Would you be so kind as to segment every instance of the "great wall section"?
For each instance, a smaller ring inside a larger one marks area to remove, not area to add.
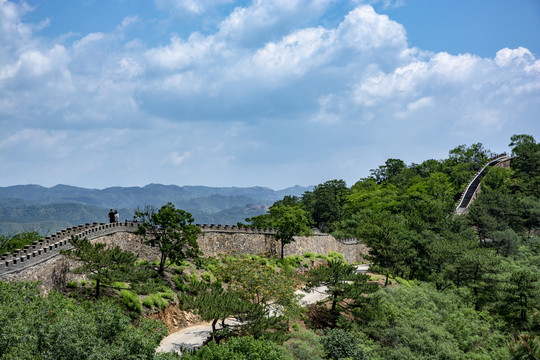
[[[456,215],[466,214],[470,205],[478,196],[481,190],[481,181],[485,175],[489,172],[489,166],[497,167],[501,167],[505,168],[510,167],[510,162],[513,157],[504,153],[493,157],[487,161],[469,182],[466,187],[458,202],[455,212]]]
[[[113,246],[117,245],[124,249],[139,254],[140,258],[150,260],[158,259],[157,249],[144,245],[136,232],[139,224],[131,222],[121,222],[111,224],[97,223],[81,225],[60,231],[55,234],[39,240],[11,254],[3,254],[0,259],[0,280],[10,280],[45,281],[51,277],[56,267],[63,261],[64,257],[59,251],[73,248],[70,242],[71,236],[85,237],[94,242],[101,242]],[[279,255],[280,247],[279,243],[274,237],[276,230],[239,227],[235,226],[209,225],[198,225],[202,232],[198,238],[199,248],[205,256],[215,256],[226,253],[247,254],[254,254],[267,253]],[[301,254],[308,252],[327,254],[332,251],[342,253],[348,262],[360,262],[367,253],[367,247],[354,241],[343,242],[336,240],[332,235],[316,233],[311,236],[301,236],[295,237],[295,241],[285,246],[284,255]]]

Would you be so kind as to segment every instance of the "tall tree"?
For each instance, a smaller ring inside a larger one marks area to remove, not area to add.
[[[303,197],[302,202],[303,207],[310,213],[315,225],[321,230],[326,232],[330,232],[334,230],[337,222],[341,220],[344,214],[344,207],[347,197],[351,193],[344,180],[331,180],[321,184],[317,185],[312,192],[306,192]]]
[[[274,225],[277,230],[275,237],[277,240],[281,242],[281,258],[284,258],[284,246],[294,241],[294,236],[299,235],[309,235],[311,232],[307,224],[308,221],[305,214],[304,210],[296,206],[291,206],[282,205],[278,206],[273,206],[270,210],[270,215],[276,219]]]
[[[176,209],[172,203],[165,204],[157,211],[151,214],[144,212],[137,212],[135,217],[147,220],[138,227],[138,233],[144,237],[143,243],[151,246],[158,247],[161,255],[158,273],[162,275],[166,266],[167,259],[174,263],[189,258],[193,258],[199,256],[199,249],[197,241],[197,236],[201,231],[197,226],[193,225],[194,219],[190,213],[180,209]]]

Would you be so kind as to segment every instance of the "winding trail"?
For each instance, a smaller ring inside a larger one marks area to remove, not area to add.
[[[211,331],[211,323],[206,323],[187,327],[169,335],[162,340],[156,351],[163,353],[173,351],[180,353],[184,349],[196,349],[202,346],[205,341],[210,337]],[[327,297],[327,294],[325,293],[326,287],[318,287],[307,293],[298,289],[295,293],[304,295],[300,303],[304,306],[315,303]],[[357,272],[365,273],[369,268],[369,264],[357,265]]]

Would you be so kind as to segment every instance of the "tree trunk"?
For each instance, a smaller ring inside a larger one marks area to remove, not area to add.
[[[285,258],[284,257],[284,244],[282,240],[281,242],[281,259]]]
[[[95,295],[96,299],[98,299],[100,294],[100,279],[99,276],[96,280]]]

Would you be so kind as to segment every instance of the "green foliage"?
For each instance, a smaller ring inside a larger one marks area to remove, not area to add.
[[[134,271],[134,266],[137,256],[130,252],[121,250],[118,246],[111,248],[106,248],[106,244],[102,243],[91,243],[87,238],[81,239],[75,236],[72,236],[70,243],[75,247],[72,250],[62,251],[63,254],[84,264],[72,271],[87,274],[89,278],[96,281],[95,290],[95,298],[99,297],[101,287],[105,285],[110,285],[112,282],[129,278]]]
[[[146,307],[148,308],[157,307],[161,309],[166,308],[168,305],[168,301],[164,299],[160,293],[156,293],[148,295],[144,298],[142,304]]]
[[[208,282],[210,282],[212,278],[212,274],[208,272],[205,272],[201,274],[201,278],[205,281]]]
[[[438,291],[428,284],[419,286],[388,288],[371,296],[373,300],[363,313],[363,321],[358,323],[358,328],[378,345],[371,349],[370,354],[373,358],[392,359],[401,359],[405,358],[426,359],[508,359],[507,337],[501,332],[502,324],[498,322],[486,312],[477,312],[466,300],[471,295],[466,291]]]
[[[190,213],[180,209],[176,209],[172,203],[168,203],[167,205],[163,205],[157,212],[136,212],[138,218],[147,220],[143,224],[139,226],[138,233],[144,237],[144,243],[151,246],[158,247],[161,255],[158,272],[162,275],[169,259],[173,263],[177,263],[188,258],[194,258],[198,256],[199,250],[197,240],[197,236],[200,232],[199,228],[193,224],[194,219]]]
[[[31,245],[33,242],[37,241],[42,237],[35,231],[27,231],[12,236],[10,237],[3,235],[0,236],[0,255],[3,255],[5,253],[13,253],[15,250],[22,249],[27,245]]]
[[[306,330],[300,330],[302,331],[297,331],[292,334],[290,339],[285,343],[283,345],[287,352],[296,360],[322,360],[325,354],[323,346],[320,341],[320,337],[312,331]]]
[[[133,311],[137,313],[141,313],[142,309],[141,301],[140,300],[137,294],[132,291],[126,289],[122,289],[121,291],[122,303],[127,309]]]
[[[363,294],[374,292],[377,287],[367,284],[370,276],[356,272],[356,267],[345,263],[339,260],[330,260],[327,266],[322,266],[312,269],[307,273],[305,290],[308,291],[321,286],[326,286],[326,292],[331,298],[332,303],[331,310],[333,317],[334,326],[341,311],[342,310],[351,310],[356,307],[361,307],[364,299]]]
[[[262,265],[257,261],[247,258],[242,259],[228,259],[218,272],[218,280],[228,283],[228,290],[237,294],[241,299],[257,306],[251,309],[246,318],[247,324],[246,331],[258,338],[263,335],[279,337],[284,331],[288,331],[288,321],[299,316],[300,310],[298,302],[298,297],[295,293],[296,277],[291,274],[268,265]],[[268,332],[271,327],[274,332]]]
[[[130,325],[130,320],[119,306],[109,301],[101,300],[95,303],[83,303],[77,304],[57,293],[53,292],[46,296],[41,295],[36,284],[20,282],[0,282],[0,359],[48,359],[69,360],[76,359],[153,359],[155,348],[166,333],[166,327],[157,321],[143,320],[134,325]]]
[[[327,359],[338,360],[344,359],[361,360],[367,359],[362,349],[358,344],[354,336],[342,329],[331,329],[320,339],[325,351]]]
[[[194,354],[181,357],[189,360],[222,360],[292,360],[283,348],[270,341],[266,340],[256,339],[250,335],[244,337],[232,338],[229,342],[218,345],[216,342],[212,342],[202,348]]]
[[[344,207],[346,199],[350,192],[346,185],[345,181],[341,180],[331,180],[321,184],[317,185],[312,192],[306,192],[302,198],[301,203],[302,206],[310,216],[313,221],[313,225],[325,232],[330,232],[334,231],[338,222],[344,217]]]

